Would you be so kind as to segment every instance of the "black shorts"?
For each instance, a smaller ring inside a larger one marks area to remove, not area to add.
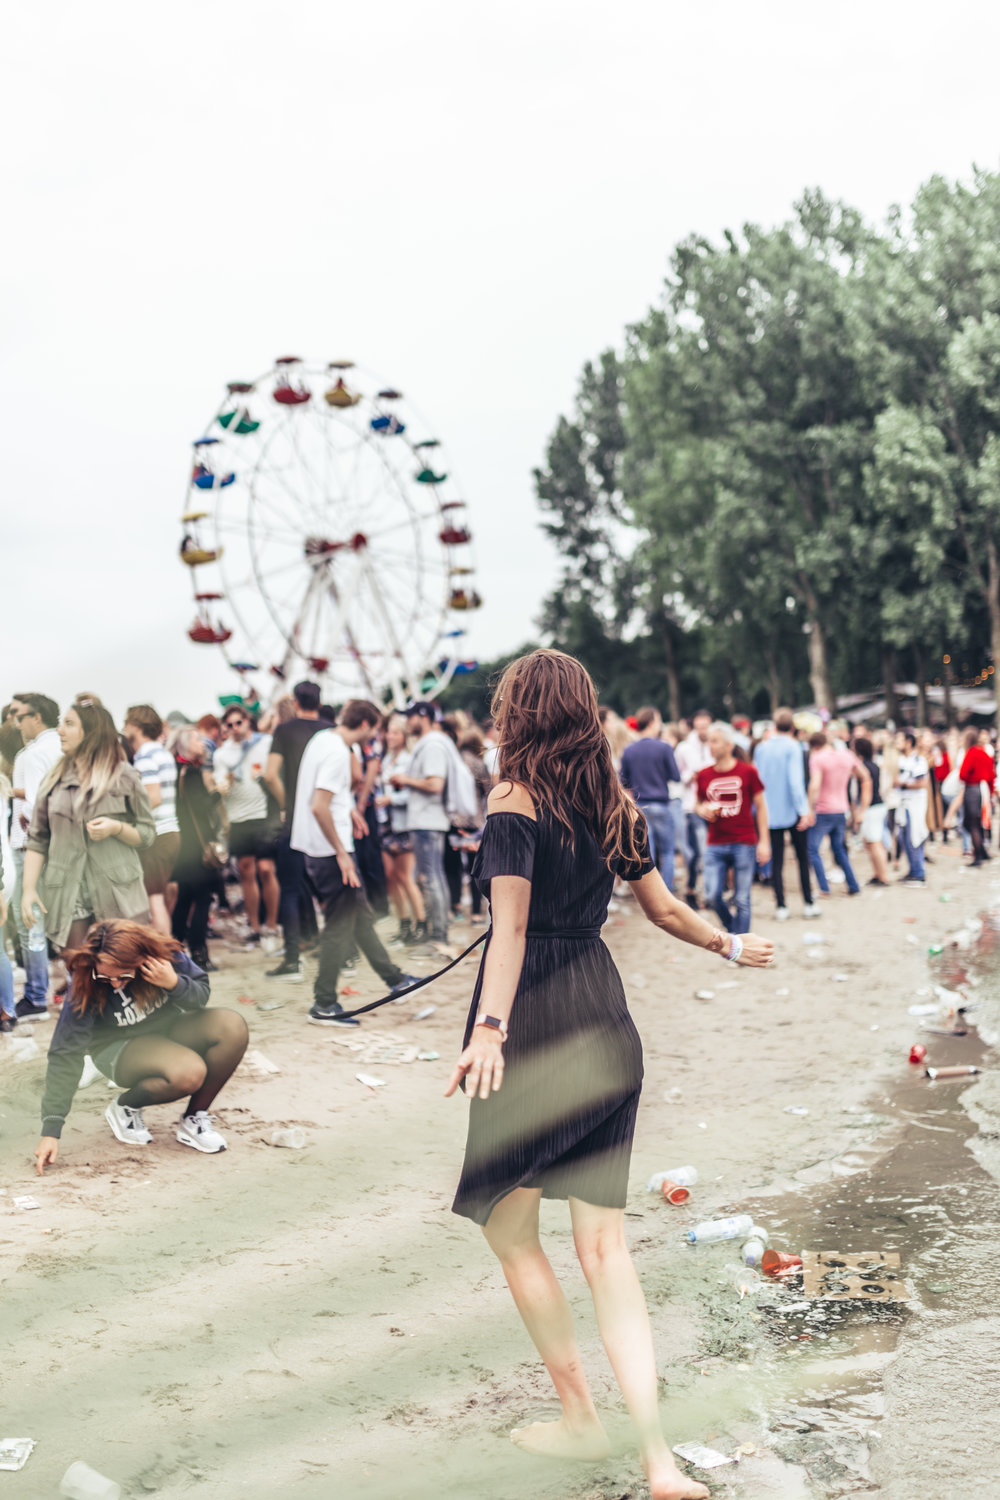
[[[237,859],[245,857],[264,858],[274,858],[276,839],[275,831],[267,819],[257,819],[231,823],[229,831],[229,847],[232,856]]]

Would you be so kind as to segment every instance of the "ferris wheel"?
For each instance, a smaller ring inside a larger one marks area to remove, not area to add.
[[[466,508],[438,439],[429,435],[400,393],[345,360],[319,364],[285,355],[256,380],[231,382],[204,434],[195,440],[179,556],[190,572],[197,612],[188,637],[197,644],[220,648],[248,690],[258,677],[290,682],[303,673],[319,681],[331,700],[362,696],[397,705],[439,693],[454,674],[475,665],[461,659],[464,615],[480,607]]]

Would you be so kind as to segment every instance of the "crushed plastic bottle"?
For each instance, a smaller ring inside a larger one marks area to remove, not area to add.
[[[815,932],[809,932],[802,935],[802,943],[806,946],[819,946],[825,944],[826,939],[823,934]]]
[[[677,1168],[653,1174],[648,1181],[646,1187],[647,1192],[657,1191],[662,1189],[664,1182],[668,1181],[682,1187],[690,1187],[695,1185],[699,1179],[698,1171],[694,1166],[686,1165]]]
[[[277,1128],[272,1132],[269,1142],[272,1146],[294,1149],[302,1149],[305,1145],[305,1132],[299,1127],[292,1127],[288,1128]]]
[[[29,931],[27,945],[29,951],[33,953],[47,953],[47,941],[43,917],[40,909],[37,904],[32,908],[35,919],[33,924]]]
[[[703,1244],[743,1238],[749,1235],[753,1226],[752,1217],[748,1214],[738,1214],[715,1220],[702,1222],[689,1231],[687,1235],[688,1242],[694,1244]]]
[[[82,1461],[76,1461],[69,1466],[60,1483],[60,1494],[67,1500],[120,1500],[122,1491],[118,1483],[101,1474]]]

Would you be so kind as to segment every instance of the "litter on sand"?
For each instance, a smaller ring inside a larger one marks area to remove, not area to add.
[[[786,1106],[783,1112],[797,1116],[805,1116],[809,1114],[809,1108],[802,1106]]]
[[[272,1062],[261,1052],[257,1049],[252,1049],[246,1053],[243,1062],[245,1067],[254,1075],[258,1077],[268,1077],[280,1073],[280,1068]]]
[[[710,1469],[734,1462],[733,1458],[696,1442],[681,1443],[674,1446],[672,1451],[687,1462],[700,1469]]]
[[[389,1038],[379,1038],[370,1040],[360,1054],[359,1060],[380,1065],[409,1063],[417,1059],[419,1049],[414,1045],[405,1043],[397,1039]]]
[[[26,1438],[2,1438],[0,1442],[0,1470],[16,1471],[23,1468],[35,1445],[35,1440]]]
[[[435,1005],[428,1005],[421,1009],[412,1019],[418,1021],[426,1019],[435,1013],[437,1008]]]
[[[22,1195],[13,1197],[13,1204],[16,1209],[25,1211],[32,1210],[37,1210],[41,1208],[41,1204],[31,1195]]]
[[[872,1302],[893,1302],[909,1300],[909,1293],[904,1282],[899,1278],[900,1256],[898,1252],[845,1253],[802,1251],[803,1291],[806,1297],[825,1300],[862,1300]]]
[[[702,989],[695,992],[695,998],[701,1001],[709,1001],[715,998],[715,991],[707,989]]]
[[[417,1053],[417,1060],[424,1061],[432,1061],[439,1060],[440,1054],[435,1051],[423,1051]]]
[[[271,1011],[282,1007],[288,1003],[284,1000],[272,1000],[261,1003],[258,1008],[263,1011]]]
[[[355,1075],[357,1080],[367,1087],[374,1089],[385,1086],[386,1081],[370,1074],[360,1072]]]

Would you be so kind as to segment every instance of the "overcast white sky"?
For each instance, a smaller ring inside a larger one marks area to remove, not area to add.
[[[558,414],[570,406],[581,364],[609,344],[658,297],[671,246],[688,232],[783,219],[803,186],[815,184],[878,218],[934,171],[956,176],[1000,163],[996,78],[1000,8],[986,0],[942,6],[922,0],[851,0],[840,7],[674,0],[513,0],[487,7],[460,0],[345,5],[344,0],[175,0],[167,6],[58,0],[6,10],[0,116],[3,138],[2,473],[3,641],[0,692],[41,689],[64,701],[80,688],[99,692],[116,711],[136,699],[199,714],[232,683],[217,652],[187,642],[191,593],[175,554],[192,438],[205,427],[226,380],[261,372],[278,353],[355,358],[405,390],[445,440],[470,503],[486,607],[474,620],[467,650],[485,659],[526,640],[557,563],[538,529],[531,474]]]

